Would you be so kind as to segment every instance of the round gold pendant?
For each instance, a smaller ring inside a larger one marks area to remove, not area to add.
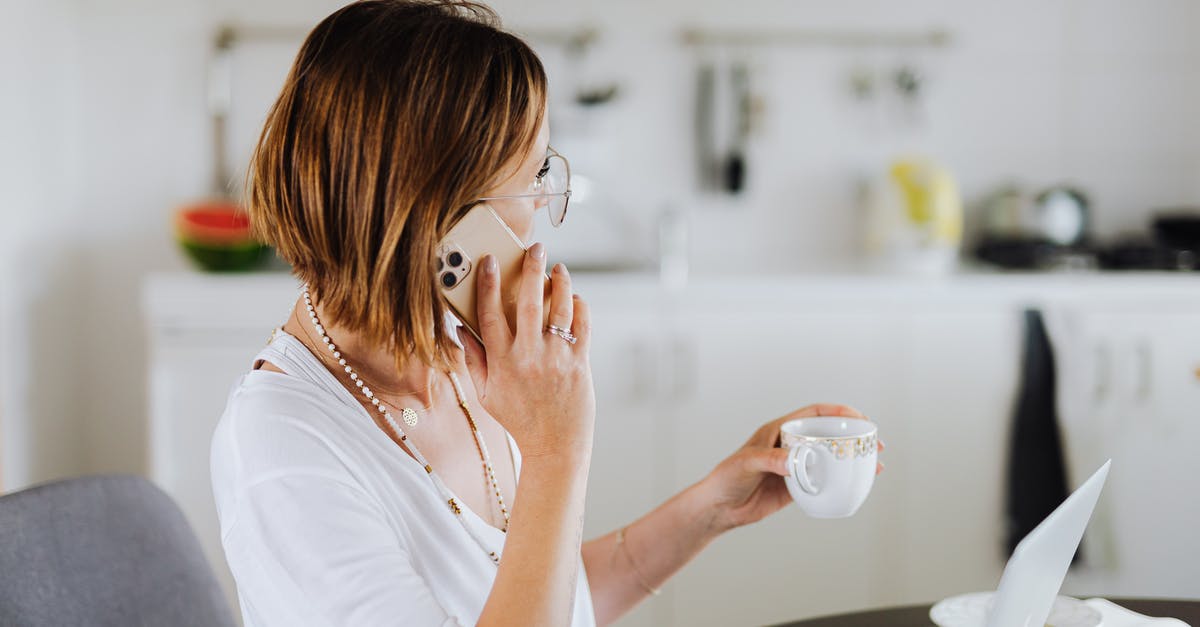
[[[406,425],[413,427],[418,423],[419,417],[416,411],[411,408],[406,407],[402,409],[402,419]]]

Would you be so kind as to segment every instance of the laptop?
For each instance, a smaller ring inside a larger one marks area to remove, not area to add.
[[[1074,555],[1105,483],[1111,463],[1111,459],[1105,463],[1019,543],[1006,565],[986,623],[987,627],[1041,627],[1045,624]]]

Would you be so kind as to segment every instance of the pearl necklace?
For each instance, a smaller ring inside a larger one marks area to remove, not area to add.
[[[489,551],[484,542],[463,518],[462,508],[453,494],[435,472],[432,467],[404,432],[385,405],[362,380],[342,356],[320,322],[310,296],[309,287],[306,283],[303,287],[303,298],[312,323],[323,342],[361,392],[383,416],[391,431],[392,439],[405,445],[426,472],[436,489],[467,532],[486,553],[494,564],[499,565],[499,558],[494,551]],[[494,492],[505,522],[501,532],[507,532],[510,516],[494,473],[487,447],[467,404],[456,373],[448,371],[460,407],[463,411],[471,428],[484,470]],[[403,408],[402,415],[409,426],[416,425],[415,412],[409,408]]]

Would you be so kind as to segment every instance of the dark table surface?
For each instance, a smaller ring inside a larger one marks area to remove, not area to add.
[[[778,627],[930,627],[932,623],[929,618],[930,605],[898,607],[822,617],[784,624]],[[1179,619],[1195,627],[1200,627],[1200,600],[1134,599],[1118,599],[1110,601],[1129,609],[1153,617],[1171,617]]]

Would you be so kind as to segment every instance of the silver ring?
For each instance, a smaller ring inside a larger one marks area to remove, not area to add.
[[[573,345],[577,343],[577,338],[569,330],[550,324],[545,329],[546,332],[552,333],[564,340]]]

